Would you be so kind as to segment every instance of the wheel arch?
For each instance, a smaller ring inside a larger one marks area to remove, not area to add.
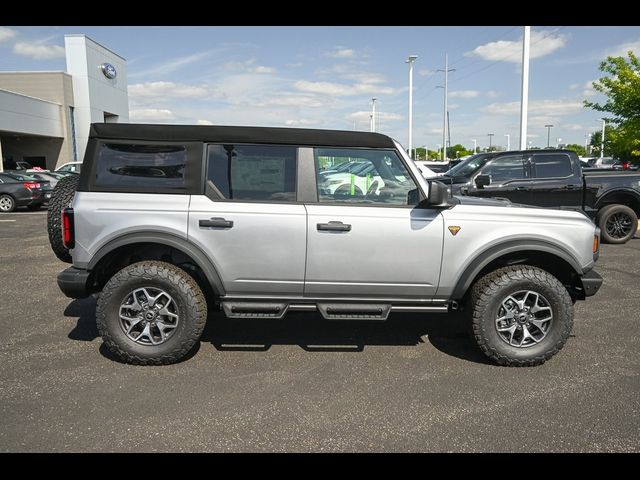
[[[134,261],[147,260],[162,260],[168,256],[172,258],[177,254],[182,263],[192,262],[201,272],[203,278],[195,280],[206,280],[206,286],[215,296],[224,295],[225,291],[221,278],[212,262],[200,248],[182,238],[172,234],[160,232],[137,232],[123,235],[110,241],[99,249],[88,264],[86,269],[92,272],[92,284],[100,290],[109,278],[104,278],[113,273],[114,268],[118,267],[122,268],[127,265],[132,263],[131,259],[135,257]]]
[[[640,194],[633,190],[625,188],[620,189],[616,189],[603,194],[601,198],[597,202],[595,208],[600,211],[603,207],[616,204],[625,205],[631,208],[635,212],[637,216],[640,216]]]
[[[480,253],[469,263],[460,276],[452,293],[452,300],[462,300],[468,293],[472,285],[480,278],[490,272],[507,265],[526,264],[541,268],[556,276],[568,289],[571,295],[579,299],[584,299],[584,292],[580,292],[581,286],[580,277],[584,272],[578,261],[569,253],[557,245],[540,241],[509,241],[489,248]]]

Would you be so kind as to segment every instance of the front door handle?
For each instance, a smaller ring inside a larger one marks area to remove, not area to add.
[[[515,191],[528,191],[529,189],[528,187],[520,186],[515,188]]]
[[[327,223],[317,223],[317,231],[342,231],[347,232],[351,230],[351,224],[345,224],[339,221],[331,221]]]
[[[224,218],[219,217],[215,217],[208,220],[199,220],[199,228],[232,228],[235,223],[231,220],[227,220]]]
[[[576,186],[578,185],[574,185],[570,184],[564,187],[564,189],[568,190],[572,190],[578,187]]]

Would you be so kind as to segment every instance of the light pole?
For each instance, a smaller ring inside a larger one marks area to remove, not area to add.
[[[376,131],[375,118],[376,109],[375,108],[377,98],[373,97],[375,98],[372,98],[372,105],[371,122],[370,129],[371,133]]]
[[[507,138],[507,151],[510,151],[510,134],[505,134],[504,136],[508,137]]]
[[[492,133],[490,133],[488,134],[489,138],[489,151],[488,149],[489,153],[491,151],[492,143],[492,137],[495,135]]]
[[[550,146],[550,129],[555,126],[551,124],[548,124],[544,127],[548,129],[548,133],[547,148]]]
[[[522,76],[521,99],[520,138],[520,150],[524,150],[527,139],[527,130],[528,100],[529,78],[530,41],[530,26],[524,26],[523,33],[522,64]]]
[[[477,141],[476,139],[472,139],[473,143],[474,143],[474,147],[473,152],[475,155],[477,148]]]
[[[412,127],[412,112],[413,90],[413,66],[415,61],[418,57],[415,55],[410,55],[405,62],[409,64],[409,128],[408,142],[409,154],[411,157],[412,146],[413,148]]]
[[[604,156],[604,147],[605,133],[605,129],[606,121],[603,117],[602,122],[602,130],[601,147],[600,158],[603,158]]]
[[[445,161],[447,141],[448,117],[448,73],[451,71],[455,71],[455,69],[448,69],[448,54],[445,54],[445,66],[444,70],[438,69],[437,72],[444,72],[445,78],[444,86],[439,88],[444,88],[444,101],[443,124],[443,146],[442,161]]]
[[[591,133],[585,133],[585,155],[588,155],[588,146],[590,142],[591,137]]]

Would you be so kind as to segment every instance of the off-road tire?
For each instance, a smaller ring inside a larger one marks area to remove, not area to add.
[[[601,238],[603,243],[614,244],[623,244],[629,241],[636,234],[638,226],[638,221],[637,216],[633,209],[625,205],[617,204],[604,206],[598,213],[597,218],[597,223],[601,231]],[[606,225],[609,218],[618,213],[624,214],[630,217],[632,222],[630,232],[623,237],[617,238],[610,235],[607,231]]]
[[[72,263],[72,258],[68,249],[64,246],[62,237],[61,220],[62,210],[70,205],[78,186],[79,180],[79,175],[70,175],[59,180],[55,187],[50,200],[47,215],[47,226],[49,241],[52,249],[57,258],[64,262]]]
[[[486,275],[476,282],[472,288],[470,301],[472,306],[472,325],[474,338],[481,351],[497,364],[507,366],[535,366],[543,363],[552,357],[562,349],[572,330],[574,313],[572,300],[567,290],[561,282],[548,272],[537,267],[526,265],[515,265],[496,270]],[[538,344],[525,348],[511,346],[500,337],[496,328],[495,320],[502,301],[508,295],[521,290],[530,290],[543,295],[549,302],[553,315],[553,320],[546,335]]]
[[[96,309],[96,317],[97,327],[106,347],[120,359],[126,363],[140,365],[156,365],[177,363],[186,356],[200,338],[205,326],[207,315],[207,302],[200,288],[192,277],[183,270],[169,263],[157,261],[142,261],[127,266],[114,275],[104,287],[98,298]],[[176,303],[180,318],[178,326],[170,338],[160,345],[140,345],[127,336],[120,324],[119,313],[120,306],[130,292],[141,287],[159,288],[169,293]]]

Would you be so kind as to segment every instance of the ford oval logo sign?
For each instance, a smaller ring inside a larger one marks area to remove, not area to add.
[[[117,72],[114,66],[109,63],[104,63],[101,65],[101,69],[105,77],[110,78],[108,79],[113,79],[117,76]]]

